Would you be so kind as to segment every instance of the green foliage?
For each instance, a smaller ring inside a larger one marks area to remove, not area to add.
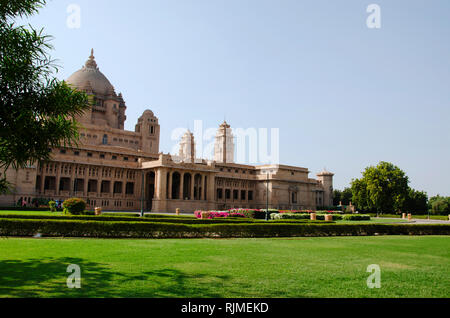
[[[401,211],[408,196],[408,178],[404,172],[399,168],[391,163],[385,162],[380,162],[376,167],[372,166],[366,168],[361,179],[353,179],[351,188],[353,196],[353,201],[358,208],[362,210],[374,210],[378,212],[388,212]]]
[[[337,189],[334,189],[333,194],[333,205],[338,206],[341,201],[342,191]]]
[[[404,211],[409,213],[418,214],[426,214],[428,211],[428,197],[426,193],[422,191],[419,191],[409,188],[408,195],[405,201],[404,207]]]
[[[63,202],[64,214],[78,215],[83,214],[84,214],[86,207],[86,203],[83,199],[77,198],[73,198],[66,200]]]
[[[433,200],[431,210],[432,213],[438,215],[446,215],[450,214],[450,197],[441,197],[436,200]]]
[[[338,206],[340,204],[345,205],[349,205],[352,200],[352,189],[347,187],[343,191],[336,189],[333,192],[333,204],[334,206]]]
[[[78,139],[78,125],[74,118],[89,108],[88,99],[85,93],[74,90],[65,83],[54,78],[54,73],[57,69],[47,52],[53,47],[49,44],[50,37],[31,27],[17,26],[11,21],[20,17],[34,14],[47,2],[43,0],[16,0],[14,1],[1,1],[0,8],[0,120],[0,167],[4,171],[10,166],[16,169],[25,167],[36,162],[50,160],[51,148],[74,144]],[[1,185],[0,190],[4,191],[5,187]]]
[[[57,211],[56,202],[54,201],[49,201],[49,203],[48,204],[51,212],[55,212]]]
[[[354,214],[345,214],[347,215],[342,215],[342,220],[353,221],[366,221],[371,219],[370,215]]]
[[[323,236],[372,235],[450,235],[450,225],[444,224],[423,225],[419,224],[408,225],[402,224],[334,224],[330,223],[318,224],[277,223],[263,222],[227,224],[179,224],[159,222],[114,222],[110,221],[96,222],[80,220],[44,220],[16,219],[0,218],[0,235],[7,236],[34,236],[37,232],[44,236],[55,237],[91,237],[114,238],[196,238],[267,237]]]

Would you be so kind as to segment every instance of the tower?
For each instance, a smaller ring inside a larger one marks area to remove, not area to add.
[[[322,185],[324,190],[324,197],[323,206],[332,206],[333,204],[333,178],[334,174],[324,169],[323,171],[317,174],[318,180]]]
[[[182,137],[180,142],[179,155],[180,159],[185,162],[194,163],[195,157],[195,144],[194,137],[193,133],[189,130],[187,130],[187,131]]]
[[[160,126],[157,118],[151,110],[146,110],[138,120],[138,122],[135,127],[135,131],[141,134],[141,145],[140,149],[144,152],[155,154],[159,153],[160,130]]]
[[[215,138],[214,153],[214,160],[218,162],[227,163],[234,163],[234,138],[229,124],[225,121],[220,125]]]

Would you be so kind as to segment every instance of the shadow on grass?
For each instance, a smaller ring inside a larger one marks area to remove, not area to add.
[[[211,277],[202,274],[190,275],[175,269],[165,269],[145,272],[137,274],[114,272],[107,265],[89,261],[79,258],[63,257],[65,258],[52,258],[17,260],[0,260],[0,298],[9,297],[31,298],[36,297],[54,297],[59,298],[82,297],[199,297],[222,297],[219,292],[225,280],[230,278],[226,276],[219,276]],[[67,279],[70,274],[65,271],[70,264],[80,265],[81,271],[81,288],[67,288]]]

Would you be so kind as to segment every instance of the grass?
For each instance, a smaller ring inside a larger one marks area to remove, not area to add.
[[[256,297],[447,297],[450,293],[450,276],[448,269],[450,262],[450,238],[443,236],[380,236],[376,237],[330,237],[271,239],[216,239],[137,240],[83,239],[38,239],[6,238],[0,239],[0,297]],[[82,268],[82,289],[69,289],[65,286],[68,275],[66,271],[68,264],[77,264]],[[369,274],[366,270],[369,264],[378,264],[381,268],[381,289],[370,289],[365,285]]]

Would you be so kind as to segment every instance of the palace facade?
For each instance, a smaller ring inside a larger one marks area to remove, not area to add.
[[[138,120],[134,131],[124,130],[126,106],[122,94],[116,94],[114,87],[98,68],[93,52],[83,67],[68,78],[66,82],[93,97],[92,107],[76,119],[82,124],[81,140],[76,148],[66,148],[52,149],[52,161],[18,170],[7,170],[7,177],[14,187],[13,194],[0,196],[0,205],[12,206],[22,198],[30,205],[34,198],[50,198],[61,201],[75,196],[85,199],[91,209],[101,206],[103,210],[136,211],[143,207],[145,211],[160,212],[173,212],[179,207],[184,213],[200,209],[265,208],[269,202],[269,208],[292,209],[315,209],[320,206],[332,206],[333,174],[327,171],[317,174],[317,179],[309,178],[309,169],[278,164],[264,165],[246,165],[234,163],[234,141],[231,127],[225,122],[218,127],[214,150],[214,160],[196,159],[195,154],[195,143],[193,134],[188,130],[181,140],[179,154],[175,156],[159,152],[160,128],[158,119],[152,111],[146,110]]]

